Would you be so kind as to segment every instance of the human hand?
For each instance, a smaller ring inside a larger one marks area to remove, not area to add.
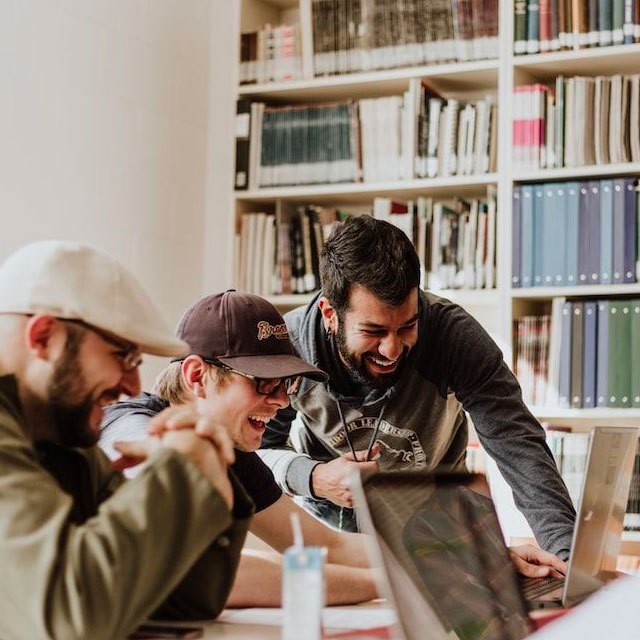
[[[195,430],[183,428],[174,430],[167,430],[161,435],[134,442],[120,442],[114,443],[114,447],[123,457],[124,462],[117,461],[114,465],[123,468],[131,465],[126,462],[135,461],[136,464],[147,459],[161,446],[165,446],[174,450],[189,458],[192,462],[221,494],[230,510],[233,504],[233,489],[227,473],[228,467],[227,463],[221,452],[209,438],[196,434]]]
[[[528,577],[549,577],[560,578],[566,575],[567,567],[566,563],[556,556],[533,545],[527,544],[511,547],[508,549],[512,560],[519,573]]]
[[[311,482],[314,494],[318,497],[325,498],[340,506],[353,508],[353,500],[350,485],[350,477],[353,469],[357,468],[361,471],[376,471],[379,465],[375,460],[365,461],[366,450],[356,451],[356,458],[350,453],[345,454],[331,461],[317,465],[312,471]],[[375,444],[371,451],[370,458],[377,458],[380,454],[379,444]]]
[[[218,450],[227,464],[233,464],[235,457],[232,442],[225,427],[218,423],[201,411],[197,402],[173,407],[169,407],[152,418],[147,427],[147,433],[152,436],[159,436],[171,430],[193,429],[196,434],[211,441]]]

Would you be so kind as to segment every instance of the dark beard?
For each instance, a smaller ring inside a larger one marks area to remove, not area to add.
[[[58,443],[64,446],[86,448],[95,445],[99,438],[99,433],[94,432],[89,425],[89,419],[93,404],[91,393],[86,390],[78,358],[79,347],[84,337],[82,333],[71,330],[67,334],[67,340],[64,351],[56,363],[54,372],[47,390],[48,406],[58,437]],[[71,403],[69,399],[82,398],[79,402]]]
[[[401,376],[408,349],[404,349],[401,359],[396,370],[390,374],[371,375],[366,369],[363,356],[359,359],[348,350],[344,328],[344,320],[338,317],[338,328],[335,334],[336,344],[339,352],[350,372],[356,379],[359,383],[375,389],[386,388],[392,386]]]

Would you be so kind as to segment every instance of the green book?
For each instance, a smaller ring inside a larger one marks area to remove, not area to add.
[[[527,52],[527,0],[515,0],[514,5],[514,54],[523,54]]]
[[[630,300],[613,300],[610,304],[609,327],[609,398],[608,407],[631,407],[631,329],[632,305]]]
[[[637,356],[640,354],[640,299],[634,299],[630,301],[631,313],[631,352],[635,357],[631,357],[631,406],[636,407],[640,407],[640,357]]]

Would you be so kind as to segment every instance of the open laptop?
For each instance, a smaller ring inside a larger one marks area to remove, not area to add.
[[[530,606],[560,605],[568,607],[578,603],[613,578],[615,574],[638,439],[637,428],[595,427],[591,431],[586,466],[578,508],[566,578],[561,580],[547,579],[528,579],[523,584],[523,593]]]
[[[385,571],[387,582],[381,587],[398,612],[399,626],[398,635],[408,639],[441,640],[455,638],[491,640],[519,640],[531,632],[526,603],[520,591],[520,581],[504,543],[492,502],[483,476],[463,474],[434,474],[415,472],[382,472],[361,478],[356,475],[353,490],[362,530],[371,534],[372,551]],[[610,441],[612,449],[620,451],[620,455],[609,455],[600,443],[608,441],[593,435],[598,459],[609,469],[601,480],[606,486],[614,484],[617,489],[603,489],[594,498],[582,500],[581,521],[602,523],[596,527],[586,526],[575,529],[573,549],[587,555],[591,564],[572,562],[579,572],[576,578],[568,580],[565,589],[574,587],[586,596],[585,582],[590,584],[592,592],[605,581],[599,574],[603,562],[609,572],[609,559],[618,554],[621,526],[617,534],[617,547],[614,542],[616,527],[609,522],[611,517],[622,519],[626,503],[632,463],[638,435],[635,429],[606,429],[610,436],[617,434],[621,439]],[[595,454],[590,450],[590,467],[596,464]],[[631,465],[627,465],[627,449],[631,450]],[[585,486],[590,485],[592,479],[585,477]],[[627,480],[621,477],[628,468]]]

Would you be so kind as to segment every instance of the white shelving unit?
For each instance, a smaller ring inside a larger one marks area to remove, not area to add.
[[[533,82],[550,83],[558,75],[590,75],[640,72],[640,44],[520,56],[513,56],[513,3],[508,0],[499,0],[500,39],[498,60],[493,60],[413,67],[327,77],[313,78],[309,76],[311,50],[308,43],[303,43],[307,78],[286,83],[244,85],[236,88],[232,98],[249,97],[279,104],[402,94],[412,78],[425,78],[433,86],[444,93],[474,96],[490,93],[496,96],[498,107],[498,170],[495,174],[379,183],[358,183],[291,187],[234,192],[228,187],[236,217],[261,205],[275,209],[279,203],[300,204],[366,204],[377,196],[408,198],[419,196],[483,195],[488,184],[497,187],[497,288],[491,291],[447,291],[442,294],[457,301],[475,315],[496,339],[510,362],[513,336],[512,331],[514,318],[549,303],[554,296],[580,297],[597,296],[640,295],[640,285],[623,285],[516,289],[511,287],[511,207],[513,186],[517,183],[613,176],[640,175],[640,164],[636,163],[555,169],[523,172],[514,170],[511,160],[512,123],[512,92],[515,85]],[[584,431],[597,424],[622,425],[637,424],[640,419],[640,409],[567,409],[532,407],[533,413],[542,421],[571,425]],[[238,7],[241,30],[252,31],[269,21],[274,24],[299,12],[303,19],[310,19],[311,0],[233,0]],[[283,309],[309,302],[311,295],[271,296],[270,301]],[[223,149],[219,158],[233,162],[233,154]]]

